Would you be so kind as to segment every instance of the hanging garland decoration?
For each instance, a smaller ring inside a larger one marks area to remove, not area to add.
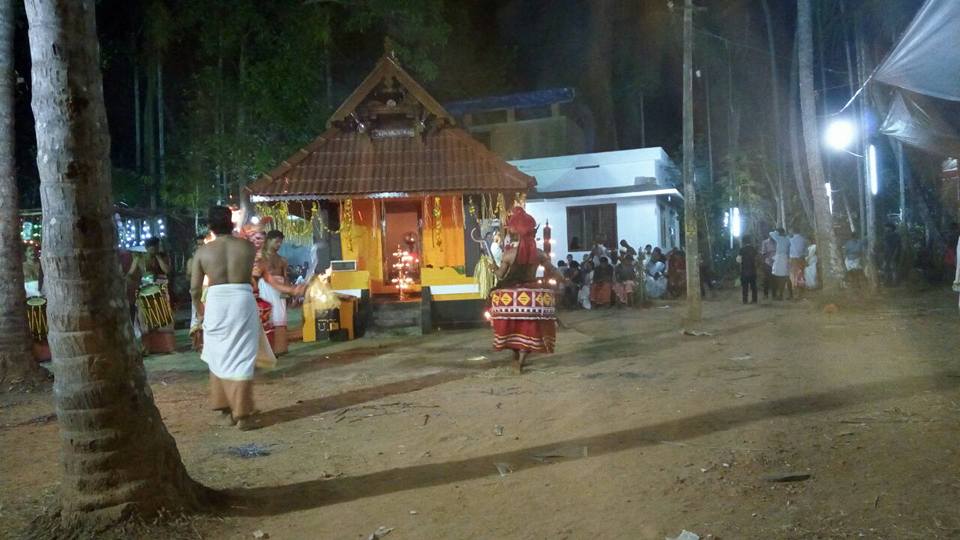
[[[474,199],[471,194],[467,199],[468,212],[474,219],[478,218],[477,214],[477,210]]]
[[[271,218],[269,228],[277,230],[283,233],[286,241],[295,245],[307,246],[313,244],[313,220],[318,214],[318,204],[314,202],[311,208],[311,219],[304,219],[289,213],[288,204],[268,205],[260,204],[256,205],[256,212],[258,216]],[[303,208],[305,214],[306,208]]]
[[[438,195],[433,198],[433,234],[435,246],[440,247],[442,246],[442,216],[441,199]]]
[[[514,206],[519,206],[525,209],[526,197],[526,193],[516,192],[514,200]]]
[[[501,192],[497,194],[496,205],[494,210],[493,215],[499,218],[501,225],[504,225],[506,222],[506,217],[507,211],[505,203],[505,199],[504,194]]]
[[[347,238],[348,251],[353,251],[353,230],[354,220],[352,199],[345,199],[340,206],[340,233]]]

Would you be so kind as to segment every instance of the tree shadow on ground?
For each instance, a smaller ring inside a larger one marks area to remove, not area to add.
[[[384,398],[392,395],[409,393],[456,380],[465,378],[471,374],[463,371],[448,371],[395,382],[372,387],[367,387],[329,396],[301,401],[292,405],[263,412],[258,416],[257,425],[261,428],[313,416],[318,414]]]
[[[320,479],[279,486],[229,490],[225,492],[232,504],[223,510],[229,515],[248,516],[268,516],[346,502],[380,495],[488,477],[497,474],[496,463],[508,463],[514,472],[550,465],[550,461],[534,460],[533,456],[550,452],[558,448],[587,447],[589,456],[594,457],[666,442],[682,441],[721,432],[738,426],[771,418],[793,416],[833,410],[870,402],[908,397],[922,392],[954,390],[960,386],[960,379],[953,374],[941,373],[923,377],[910,377],[838,388],[830,391],[724,408],[679,419],[599,435],[569,439],[512,451],[461,460],[412,466],[345,478],[326,480]],[[435,384],[451,374],[436,375]],[[407,380],[396,385],[411,384]]]

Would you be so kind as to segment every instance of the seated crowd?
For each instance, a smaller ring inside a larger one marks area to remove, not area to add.
[[[639,253],[625,240],[621,240],[619,250],[613,251],[605,247],[602,242],[597,242],[589,253],[584,254],[579,262],[571,253],[556,264],[563,278],[561,307],[591,309],[619,306],[631,306],[644,300],[681,296],[685,289],[685,258],[682,250],[675,248],[665,256],[661,248],[648,245]]]

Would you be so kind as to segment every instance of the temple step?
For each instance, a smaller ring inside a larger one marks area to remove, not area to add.
[[[421,307],[420,302],[407,302],[374,302],[372,306],[372,319],[368,334],[380,336],[421,335]]]

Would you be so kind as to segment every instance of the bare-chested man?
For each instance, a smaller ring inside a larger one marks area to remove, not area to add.
[[[284,241],[284,234],[278,230],[272,230],[267,233],[258,263],[260,276],[258,284],[260,298],[272,304],[271,317],[274,328],[274,353],[278,355],[288,352],[287,323],[287,307],[285,295],[302,296],[305,286],[292,286],[287,283],[286,275],[288,264],[286,259],[280,256],[278,252]]]
[[[253,429],[256,425],[251,416],[255,412],[253,400],[253,378],[261,331],[259,318],[251,284],[251,277],[256,251],[250,242],[232,236],[231,210],[215,205],[209,211],[208,224],[210,230],[215,236],[214,240],[198,248],[192,260],[191,277],[191,294],[195,310],[202,322],[204,345],[201,357],[210,368],[210,394],[212,408],[222,413],[224,420],[230,424],[236,423],[241,430]],[[209,279],[205,302],[201,302],[204,276]]]

